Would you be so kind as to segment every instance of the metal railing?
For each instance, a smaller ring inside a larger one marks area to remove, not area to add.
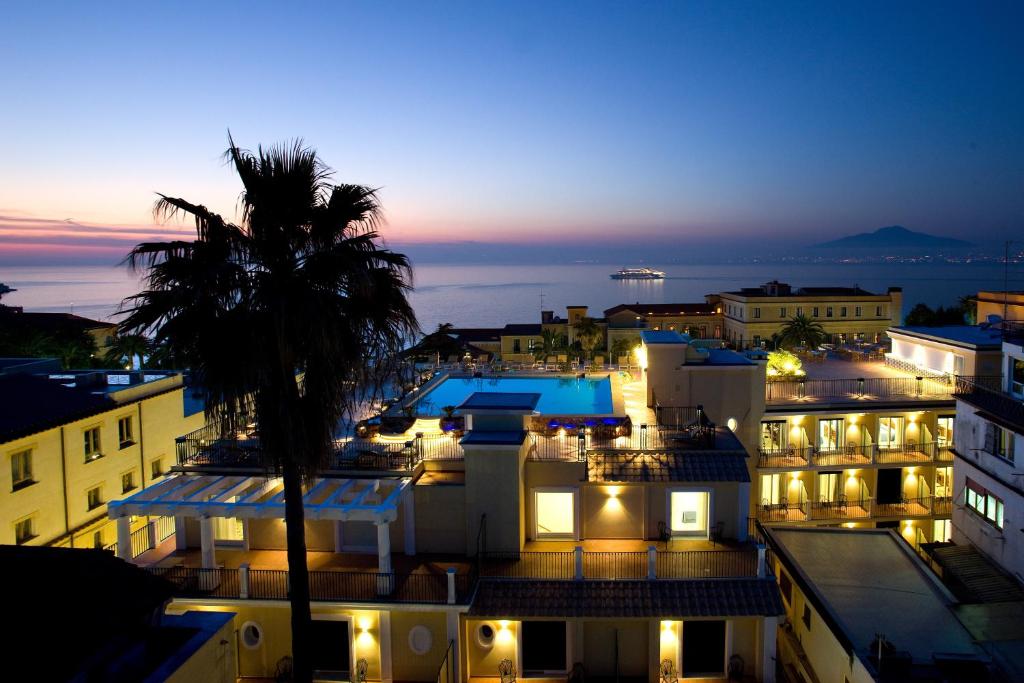
[[[757,575],[757,551],[753,549],[733,549],[689,551],[629,551],[621,552],[587,551],[580,548],[570,551],[487,552],[480,559],[480,577],[489,579],[614,580],[627,580],[749,577]]]
[[[600,436],[582,431],[575,433],[566,433],[548,437],[531,433],[531,443],[528,457],[532,460],[571,461],[585,461],[588,454],[604,452],[626,452],[715,450],[717,443],[714,424],[703,425],[680,429],[662,428],[653,425],[642,424],[633,426],[630,434],[618,436]]]
[[[920,375],[913,377],[822,379],[805,378],[767,381],[765,388],[766,402],[770,404],[823,400],[860,402],[865,400],[916,399],[952,400],[958,381],[963,380],[985,386],[998,385],[998,378],[986,376],[962,377],[951,375]]]
[[[158,517],[149,520],[146,524],[132,532],[130,536],[131,559],[135,559],[144,553],[152,549],[175,533],[173,517]],[[116,541],[103,547],[104,550],[108,550],[116,555],[118,551],[118,544]]]
[[[865,498],[848,501],[841,499],[830,501],[818,501],[810,503],[810,519],[817,520],[843,520],[866,519],[872,517],[872,499]]]
[[[387,603],[446,604],[468,604],[476,583],[476,574],[455,574],[454,579],[454,594],[449,594],[448,574],[418,573],[388,573],[318,570],[309,572],[310,596],[311,601]],[[288,570],[239,568],[229,569],[212,569],[178,566],[168,567],[146,567],[147,571],[166,580],[172,585],[175,597],[184,598],[203,598],[285,600],[289,598],[289,574]]]
[[[999,386],[977,382],[976,378],[958,377],[956,384],[955,397],[1014,426],[1024,429],[1024,401],[1010,394],[1000,390]]]
[[[805,501],[800,503],[762,503],[757,510],[757,519],[764,522],[804,521],[808,519],[809,509],[809,503]]]
[[[875,501],[873,507],[873,516],[878,517],[901,517],[899,518],[930,516],[935,514],[932,496],[922,497],[906,498],[896,502],[881,502]]]
[[[796,469],[811,467],[829,467],[860,466],[879,464],[889,465],[904,464],[912,465],[952,461],[952,454],[948,446],[941,446],[933,442],[909,443],[882,447],[877,444],[844,446],[832,448],[822,448],[809,446],[774,449],[759,449],[758,467],[763,468]]]

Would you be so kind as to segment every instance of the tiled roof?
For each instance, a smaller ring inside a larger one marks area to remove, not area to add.
[[[637,303],[635,304],[621,304],[605,310],[604,315],[608,317],[624,312],[631,312],[641,315],[670,316],[675,315],[713,315],[716,311],[716,305],[704,303],[668,303],[646,304]]]
[[[737,578],[679,580],[565,581],[538,580],[534,581],[481,580],[469,611],[469,615],[497,618],[534,618],[551,617],[574,618],[609,617],[613,618],[771,616],[784,614],[777,584],[770,578]]]
[[[739,453],[711,451],[705,452],[663,453],[653,452],[638,454],[625,453],[619,454],[594,453],[588,456],[587,475],[590,482],[750,482],[745,454]]]
[[[542,325],[538,323],[536,324],[506,324],[504,328],[500,331],[502,335],[541,335]]]
[[[25,374],[0,376],[0,442],[11,440],[110,409],[117,405],[110,399],[78,388],[71,388],[46,378]]]

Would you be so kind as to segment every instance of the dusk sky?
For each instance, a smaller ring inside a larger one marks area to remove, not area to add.
[[[330,3],[298,9],[286,3],[178,3],[154,10],[141,3],[24,3],[5,6],[0,23],[3,161],[0,165],[0,262],[68,258],[113,263],[141,238],[187,232],[184,227],[154,227],[151,209],[157,191],[184,197],[233,216],[240,185],[221,159],[228,129],[245,148],[302,136],[336,171],[338,180],[380,186],[388,220],[384,235],[393,243],[463,241],[524,243],[636,239],[704,244],[770,234],[783,241],[816,241],[897,223],[936,235],[996,240],[1024,233],[1024,3],[845,3],[841,5],[760,3]]]

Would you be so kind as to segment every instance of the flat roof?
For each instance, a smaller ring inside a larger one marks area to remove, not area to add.
[[[1001,348],[1002,334],[1000,329],[975,325],[948,325],[935,327],[913,326],[902,326],[890,328],[888,334],[894,333],[959,346],[964,346],[978,348],[989,348],[995,350]]]
[[[756,363],[739,352],[726,349],[707,349],[708,354],[707,363],[713,365],[753,365]]]
[[[475,392],[458,406],[459,410],[491,410],[530,411],[535,410],[541,397],[541,393],[529,392]]]
[[[864,662],[871,654],[870,643],[881,632],[897,651],[907,651],[915,664],[930,664],[936,654],[984,656],[953,612],[954,600],[905,542],[889,530],[770,527],[766,533],[780,560],[847,649],[854,651]]]

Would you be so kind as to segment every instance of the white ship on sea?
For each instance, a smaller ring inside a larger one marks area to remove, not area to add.
[[[622,280],[627,279],[650,280],[657,280],[664,279],[665,273],[661,271],[650,269],[652,268],[641,267],[643,268],[623,268],[609,276],[613,279]]]

